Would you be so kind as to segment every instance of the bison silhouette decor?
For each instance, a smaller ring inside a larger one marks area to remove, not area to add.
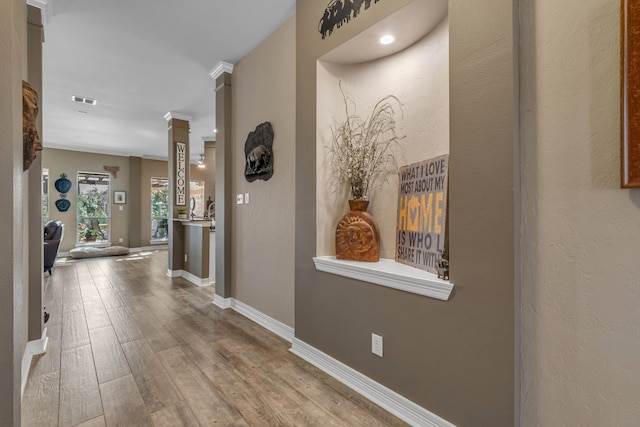
[[[318,24],[318,29],[323,39],[332,34],[335,27],[339,28],[344,24],[348,23],[352,18],[356,18],[364,5],[364,10],[367,10],[371,6],[372,0],[332,0],[325,9],[323,15]],[[373,0],[376,3],[380,0]]]
[[[250,182],[260,179],[267,181],[273,176],[273,164],[274,160],[273,151],[273,144],[274,132],[271,123],[265,122],[256,127],[255,131],[250,132],[245,143],[245,157],[246,161],[245,172],[245,178]]]

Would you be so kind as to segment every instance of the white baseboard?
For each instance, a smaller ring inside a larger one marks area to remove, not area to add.
[[[444,427],[454,427],[456,426],[366,376],[300,340],[294,338],[292,347],[290,351],[333,377],[399,418],[413,426]]]
[[[189,272],[183,270],[182,273],[182,277],[195,285],[200,287],[205,286],[210,286],[211,282],[209,278],[201,278]]]
[[[226,298],[222,297],[217,294],[214,294],[214,298],[213,303],[217,306],[222,309],[227,309],[231,308],[232,304],[232,298]]]
[[[289,342],[292,342],[294,338],[294,329],[246,304],[239,301],[234,298],[225,298],[215,294],[213,303],[220,308],[225,309],[230,308],[279,336]]]
[[[172,278],[181,277],[182,277],[182,270],[172,270],[168,269],[167,272],[167,276]]]
[[[212,283],[209,278],[201,278],[189,272],[182,270],[173,270],[167,269],[167,276],[172,278],[176,278],[181,277],[187,280],[195,285],[200,287],[205,286],[210,286]]]
[[[133,248],[129,248],[131,254],[132,253],[136,253],[146,251],[152,251],[157,250],[168,249],[168,245],[164,244],[165,245],[159,244],[154,244],[151,246],[139,247]]]
[[[48,343],[47,328],[44,328],[43,331],[42,336],[40,339],[28,342],[24,352],[22,360],[21,373],[21,396],[23,396],[26,386],[33,356],[36,355],[41,354],[46,352],[47,345]]]
[[[294,336],[294,329],[275,319],[257,310],[252,307],[237,300],[233,299],[232,309],[274,333],[289,342],[293,342]]]

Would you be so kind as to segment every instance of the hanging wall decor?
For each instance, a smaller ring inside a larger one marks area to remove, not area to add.
[[[621,33],[622,37],[621,44],[620,66],[621,74],[621,188],[627,188],[640,187],[640,96],[640,37],[640,0],[629,0],[622,2],[621,15]]]
[[[60,199],[56,200],[54,203],[59,212],[66,212],[69,208],[71,204],[69,200],[67,200],[67,194],[70,190],[72,186],[72,182],[68,179],[66,173],[61,173],[59,178],[54,182],[54,186],[56,190],[60,193]]]
[[[68,193],[72,186],[72,182],[68,179],[66,174],[61,172],[60,177],[60,178],[55,181],[54,186],[58,192],[63,194]]]
[[[108,172],[115,178],[117,178],[117,173],[120,169],[120,167],[119,166],[115,166],[103,165],[103,170]]]
[[[372,0],[332,0],[325,9],[323,15],[318,24],[318,31],[320,32],[322,39],[324,39],[332,34],[335,27],[339,28],[350,21],[352,17],[356,19],[364,4],[364,10],[367,10],[371,6]],[[376,0],[373,2],[377,3],[380,0]]]
[[[442,262],[448,257],[446,232],[448,177],[448,154],[400,168],[396,242],[396,261],[443,276],[445,267],[448,278],[448,263]]]
[[[38,94],[29,83],[22,81],[22,88],[23,114],[23,171],[29,170],[28,169],[36,158],[37,151],[42,151],[43,147],[39,136],[36,121],[39,112],[38,103],[39,99]]]
[[[186,156],[186,143],[180,142],[176,142],[175,163],[176,176],[175,205],[178,206],[186,206],[186,192],[187,184],[186,173],[187,167]]]
[[[274,132],[270,122],[264,122],[256,127],[255,131],[249,133],[244,148],[246,161],[245,170],[245,178],[250,182],[260,179],[267,181],[273,176],[273,165],[274,161],[273,150],[273,146]]]
[[[69,208],[71,204],[69,200],[65,198],[62,198],[55,201],[56,208],[57,208],[59,212],[66,212]],[[65,195],[60,195],[66,197],[66,193]]]

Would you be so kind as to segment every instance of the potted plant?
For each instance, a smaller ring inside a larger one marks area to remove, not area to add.
[[[87,225],[87,224],[82,223],[84,224],[80,224],[80,228],[79,235],[80,239],[86,242],[91,242],[96,241],[97,237],[101,234],[99,232],[92,227]]]
[[[398,170],[394,149],[399,146],[399,141],[405,137],[396,132],[396,113],[402,113],[402,103],[395,95],[387,95],[377,102],[368,117],[362,118],[355,113],[355,100],[342,86],[341,81],[339,85],[344,101],[345,116],[344,120],[336,120],[331,130],[332,137],[328,147],[328,162],[332,166],[329,171],[329,184],[336,192],[346,187],[350,190],[351,200],[349,200],[350,210],[339,222],[336,231],[336,259],[378,262],[380,247],[378,226],[372,216],[366,212],[369,202],[367,198],[377,181],[386,179],[389,174]]]
[[[186,219],[187,217],[187,211],[186,207],[177,207],[176,209],[178,217],[178,219]]]

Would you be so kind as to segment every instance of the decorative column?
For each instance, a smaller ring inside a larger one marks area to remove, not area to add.
[[[168,276],[173,277],[181,276],[184,264],[184,228],[178,219],[178,208],[188,209],[189,197],[189,126],[190,116],[175,112],[169,112],[164,116],[168,123],[168,168],[169,190],[169,245]]]
[[[215,80],[216,104],[216,160],[215,195],[216,209],[215,288],[215,296],[214,303],[225,308],[229,306],[231,294],[231,209],[233,201],[231,167],[232,145],[231,122],[232,116],[231,74],[233,70],[233,65],[225,62],[220,62],[209,74]]]
[[[43,317],[44,309],[43,264],[42,169],[42,153],[38,152],[27,173],[28,179],[28,205],[28,224],[25,235],[28,236],[29,289],[28,322],[28,340],[31,344],[29,350],[32,355],[43,353],[46,349],[47,335]],[[39,95],[39,112],[36,122],[39,138],[43,140],[43,123],[42,56],[42,45],[44,41],[43,24],[43,13],[40,8],[29,5],[27,9],[27,46],[28,56],[27,81]]]
[[[137,248],[145,246],[142,241],[142,201],[142,157],[131,156],[129,159],[129,194],[127,198],[128,207],[129,229],[129,248]],[[143,185],[149,186],[148,181]]]

